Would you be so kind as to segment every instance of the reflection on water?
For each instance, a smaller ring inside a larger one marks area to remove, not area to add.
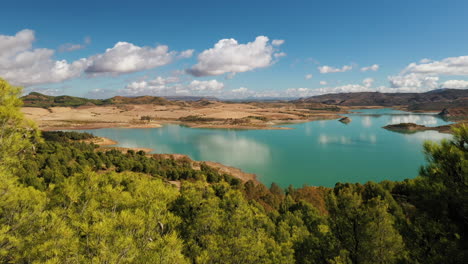
[[[318,140],[319,143],[324,144],[337,144],[335,143],[342,144],[351,144],[352,142],[351,138],[344,136],[332,136],[324,134],[320,134]]]
[[[304,127],[304,131],[306,136],[311,136],[312,134],[312,127],[308,124],[310,123],[306,123]]]
[[[450,123],[450,122],[442,117],[436,114],[424,113],[410,113],[398,110],[386,109],[365,109],[361,110],[354,110],[351,114],[347,115],[350,116],[354,119],[360,119],[361,123],[363,127],[373,127],[373,120],[387,120],[386,125],[392,124],[407,123],[414,123],[419,125],[430,126],[438,126]]]
[[[272,182],[276,182],[285,187],[291,184],[298,186],[305,184],[333,187],[336,182],[358,182],[390,180],[401,180],[417,176],[419,168],[425,162],[421,147],[425,140],[440,140],[452,136],[434,131],[425,131],[412,134],[399,134],[381,128],[389,124],[408,122],[429,126],[436,126],[448,123],[432,114],[413,114],[387,109],[366,109],[349,115],[353,121],[346,125],[334,120],[327,120],[288,125],[292,130],[239,130],[217,129],[198,129],[175,125],[167,125],[161,128],[147,129],[103,129],[86,131],[96,135],[110,138],[118,141],[120,146],[153,148],[155,153],[179,153],[188,155],[195,160],[209,160],[240,168],[246,172],[255,173],[262,182],[268,185]]]
[[[392,116],[390,121],[389,124],[409,123],[413,123],[426,126],[437,126],[438,122],[437,118],[433,116],[427,115],[398,115],[396,116]]]
[[[267,145],[259,143],[254,140],[243,137],[239,137],[234,133],[226,135],[206,135],[198,138],[197,143],[197,147],[200,153],[201,160],[214,160],[226,164],[231,164],[242,167],[255,165],[258,166],[267,166],[270,160],[270,151]]]
[[[359,135],[354,136],[356,137],[352,137],[341,135],[342,136],[334,135],[320,134],[318,138],[318,142],[325,145],[328,144],[343,144],[341,145],[353,144],[368,143],[375,144],[377,141],[377,136],[374,134],[370,134],[362,133]]]
[[[406,140],[411,141],[417,140],[418,141],[422,142],[430,140],[431,141],[440,141],[443,139],[449,139],[451,136],[447,134],[440,133],[436,131],[422,131],[412,134],[406,134],[405,136]]]
[[[372,121],[370,116],[363,116],[361,122],[364,127],[371,127],[372,125]]]
[[[374,144],[377,142],[377,136],[374,134],[360,134],[360,140],[364,142],[368,142]]]

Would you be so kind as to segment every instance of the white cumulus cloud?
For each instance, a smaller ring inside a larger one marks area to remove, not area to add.
[[[441,88],[445,88],[460,89],[468,89],[468,81],[464,80],[448,80],[441,84]]]
[[[344,72],[352,70],[354,68],[350,65],[344,65],[343,67],[339,68],[332,67],[330,66],[325,66],[327,65],[318,67],[319,72],[323,74],[330,73]]]
[[[143,80],[131,82],[123,89],[119,90],[119,93],[125,95],[154,95],[159,96],[182,95],[210,95],[217,94],[224,89],[224,83],[214,80],[208,80],[204,81],[194,80],[190,82],[182,80],[177,77],[163,77],[159,76],[151,80]]]
[[[461,89],[468,88],[467,81],[461,80],[449,80],[439,84],[440,76],[468,76],[468,56],[460,56],[458,57],[451,57],[436,61],[425,58],[416,63],[411,63],[398,75],[388,77],[391,88],[397,89],[393,91],[408,92],[423,92],[439,88],[456,88]]]
[[[210,92],[218,91],[222,90],[224,87],[224,83],[220,82],[219,82],[216,80],[201,81],[197,80],[193,80],[188,86],[189,89],[195,91],[212,91]]]
[[[15,36],[0,35],[0,76],[15,85],[29,86],[47,83],[55,83],[70,79],[79,76],[87,65],[87,59],[81,59],[70,63],[65,60],[56,60],[53,58],[54,54],[54,50],[42,48],[36,49],[32,49],[32,44],[35,40],[35,34],[33,30],[26,29],[18,32]]]
[[[254,69],[267,67],[274,63],[274,58],[284,56],[284,53],[278,53],[277,51],[269,41],[268,37],[264,36],[258,36],[255,41],[244,44],[240,44],[234,39],[223,39],[217,42],[213,48],[204,51],[198,55],[198,63],[186,71],[195,76],[208,76],[219,75],[227,73],[232,74],[254,70]],[[280,44],[277,40],[276,45]]]
[[[32,49],[32,44],[35,40],[35,36],[34,31],[27,29],[20,31],[14,36],[0,35],[0,56],[4,58],[5,57],[13,56],[21,52]]]
[[[194,51],[190,50],[184,51],[179,54],[174,51],[169,51],[168,46],[162,45],[154,47],[140,47],[128,42],[117,42],[114,47],[106,50],[105,53],[92,56],[89,59],[89,65],[86,69],[86,73],[93,74],[110,73],[119,74],[135,72],[150,69],[171,63],[178,55],[182,57],[190,57]]]
[[[193,55],[193,50],[188,50],[180,52],[170,51],[168,47],[163,45],[152,47],[140,47],[128,42],[118,42],[114,47],[107,49],[104,53],[81,59],[71,62],[64,60],[56,60],[54,57],[55,51],[51,49],[41,48],[33,48],[32,45],[35,40],[35,34],[33,30],[25,29],[12,36],[4,35],[0,35],[0,77],[9,81],[15,85],[28,86],[62,82],[66,80],[79,77],[86,73],[90,76],[95,76],[101,74],[122,74],[145,70],[168,64],[174,60],[180,58],[187,58]],[[80,49],[91,43],[91,39],[88,37],[84,39],[84,44],[66,44],[58,49],[62,51],[70,51]]]
[[[244,93],[248,92],[248,88],[242,87],[239,88],[230,90],[234,93]]]
[[[222,97],[230,99],[237,99],[246,98],[256,96],[260,93],[258,91],[254,91],[249,89],[245,87],[241,87],[239,88],[230,90],[229,92],[223,94],[219,96]]]
[[[378,71],[380,66],[377,64],[373,64],[373,65],[365,67],[362,67],[361,70],[362,72],[371,71]]]
[[[306,78],[307,80],[313,78],[313,75],[311,74],[306,74],[305,76],[305,80]]]
[[[430,74],[439,75],[468,75],[468,56],[460,56],[458,57],[451,57],[438,61],[432,61],[425,59],[422,60],[421,63],[412,63],[407,66],[403,72],[408,73],[424,74],[426,75]]]
[[[404,75],[390,76],[388,77],[390,84],[392,88],[410,88],[406,90],[421,91],[425,91],[435,89],[439,86],[438,82],[440,77],[434,76],[427,76],[419,74],[413,73]]]
[[[364,80],[363,79],[363,84],[348,84],[344,85],[327,87],[315,88],[290,88],[285,91],[285,94],[289,97],[307,97],[325,94],[345,93],[364,92],[391,92],[394,90],[391,88],[382,87],[374,88],[371,87],[373,83],[373,79],[369,78]]]
[[[280,45],[284,44],[285,41],[284,40],[276,39],[274,40],[272,40],[272,45],[276,46],[280,46]]]
[[[124,94],[131,95],[149,95],[166,94],[172,91],[176,91],[179,86],[173,86],[170,84],[175,84],[179,82],[179,78],[175,77],[170,77],[164,78],[159,76],[154,79],[150,80],[135,81],[128,84],[125,89],[121,90]]]

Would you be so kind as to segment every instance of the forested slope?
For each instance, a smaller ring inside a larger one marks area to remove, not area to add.
[[[23,100],[24,106],[29,107],[41,107],[45,108],[56,107],[68,107],[91,106],[95,105],[99,106],[106,105],[133,104],[144,104],[167,105],[173,105],[178,103],[162,97],[150,96],[142,96],[132,97],[116,96],[111,98],[105,99],[91,99],[64,95],[60,96],[50,96],[35,92],[31,92],[31,93],[20,98]],[[192,98],[186,97],[185,99],[193,100],[200,98]],[[173,99],[178,100],[179,98],[173,96]],[[184,99],[182,96],[180,99]]]
[[[141,152],[97,151],[95,146],[80,141],[93,136],[86,134],[55,132],[40,134],[33,123],[26,121],[19,110],[21,102],[18,98],[20,90],[0,80],[0,263],[336,263],[465,263],[468,258],[468,127],[455,128],[453,140],[439,143],[426,143],[425,148],[429,163],[421,171],[419,177],[401,182],[390,182],[358,184],[339,183],[332,189],[309,187],[283,189],[274,184],[270,188],[251,182],[243,183],[229,175],[220,174],[206,165],[196,170],[186,162],[150,157]],[[169,180],[181,181],[181,189],[169,184]]]

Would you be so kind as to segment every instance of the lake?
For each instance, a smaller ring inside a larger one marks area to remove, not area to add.
[[[119,142],[118,146],[154,148],[153,153],[176,153],[185,154],[196,160],[214,161],[239,168],[250,173],[255,173],[260,181],[267,185],[275,182],[285,187],[291,184],[297,187],[308,185],[333,187],[336,182],[360,182],[390,180],[400,180],[417,177],[419,168],[425,163],[422,147],[424,140],[440,140],[452,136],[434,131],[425,131],[412,134],[404,134],[388,131],[382,128],[384,125],[408,122],[429,126],[437,126],[449,123],[434,114],[417,114],[388,109],[357,110],[347,116],[353,120],[350,124],[344,124],[335,120],[317,121],[298,124],[282,125],[295,129],[285,130],[244,130],[191,128],[179,125],[166,125],[160,128],[137,129],[113,128],[90,130],[81,130],[98,136],[110,138]]]

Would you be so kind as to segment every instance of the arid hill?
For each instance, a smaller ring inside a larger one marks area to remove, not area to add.
[[[444,108],[451,107],[464,107],[468,106],[468,90],[462,89],[440,89],[422,93],[391,93],[369,92],[348,93],[330,94],[315,96],[307,98],[303,98],[295,101],[297,103],[319,103],[336,106],[382,106],[384,107],[399,106],[405,107],[409,110],[415,111],[420,110],[422,111],[427,110],[440,111]]]
[[[28,117],[36,121],[42,130],[71,129],[88,129],[110,127],[128,127],[139,128],[158,127],[166,123],[181,123],[193,127],[216,128],[271,129],[283,129],[275,125],[285,123],[305,122],[314,120],[333,119],[340,118],[339,114],[345,113],[347,109],[316,103],[309,103],[295,104],[291,102],[253,102],[249,103],[231,102],[203,99],[195,101],[169,100],[167,98],[150,96],[130,97],[118,96],[103,100],[90,99],[67,96],[48,96],[36,93],[32,93],[24,97],[25,104],[22,110]]]

